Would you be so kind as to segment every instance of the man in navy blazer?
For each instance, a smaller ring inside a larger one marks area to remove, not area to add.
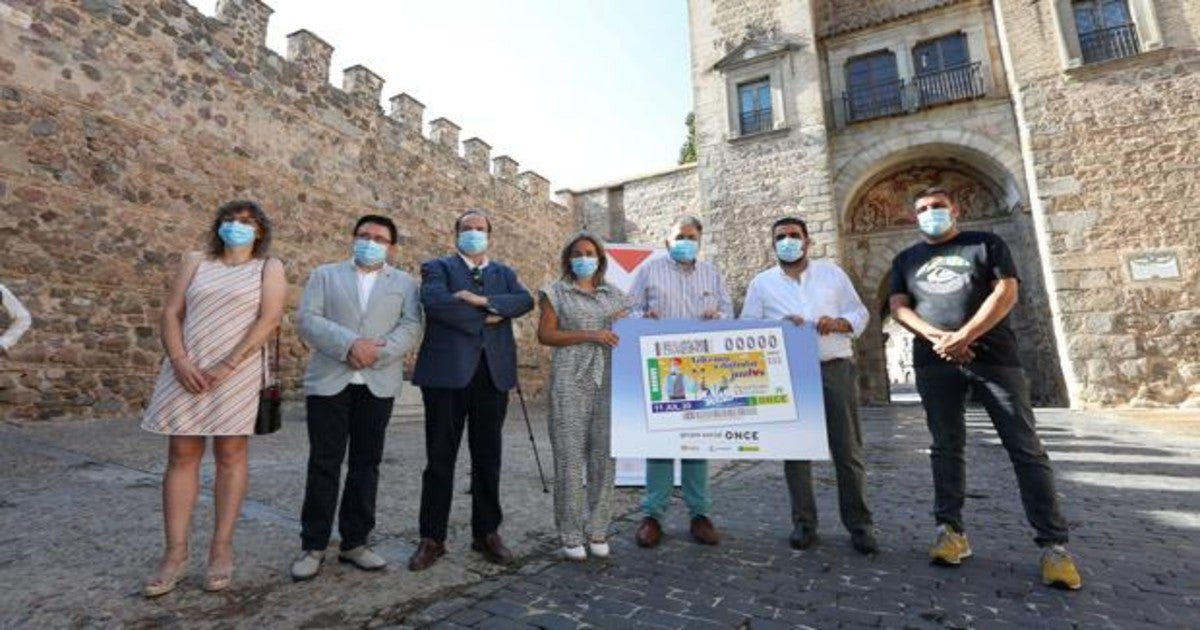
[[[465,425],[470,424],[468,435],[471,463],[473,548],[495,564],[507,564],[513,557],[497,533],[502,519],[499,492],[503,424],[510,390],[517,385],[516,347],[511,320],[532,310],[534,303],[529,291],[520,283],[514,270],[486,256],[491,225],[484,212],[470,209],[455,221],[457,253],[423,262],[421,296],[426,319],[426,329],[412,381],[421,388],[425,411],[427,465],[423,474],[420,513],[420,544],[410,559],[409,568],[415,572],[429,567],[443,554],[453,490],[454,468]]]

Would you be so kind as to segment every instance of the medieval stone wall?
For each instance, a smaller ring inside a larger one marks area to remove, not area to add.
[[[504,156],[490,162],[490,146],[477,138],[458,143],[459,126],[442,118],[433,122],[428,139],[423,133],[423,105],[405,93],[392,97],[388,116],[379,107],[383,79],[359,65],[346,70],[341,90],[328,83],[331,46],[305,30],[290,36],[286,58],[264,47],[269,8],[255,0],[221,0],[215,20],[180,0],[114,0],[82,3],[65,0],[0,0],[0,267],[4,281],[32,311],[35,325],[0,364],[0,417],[110,416],[135,413],[143,409],[162,357],[157,323],[167,281],[184,251],[201,248],[218,204],[233,198],[257,199],[276,223],[274,255],[284,260],[289,284],[283,366],[293,393],[307,353],[293,334],[294,309],[307,274],[316,264],[348,258],[353,220],[365,212],[392,215],[402,231],[398,266],[416,275],[420,259],[451,252],[453,217],[469,206],[494,212],[494,256],[514,265],[534,289],[553,275],[558,247],[575,222],[567,210],[549,200],[549,182]],[[533,335],[534,317],[526,317],[517,328],[527,392],[540,388],[544,361]]]
[[[751,2],[695,2],[690,5],[692,64],[700,195],[707,253],[723,270],[738,303],[753,275],[772,263],[767,231],[771,223],[782,214],[798,214],[807,220],[816,243],[811,253],[815,257],[831,256],[836,252],[837,225],[832,201],[828,157],[828,140],[824,112],[822,68],[815,42],[813,9],[808,1],[761,1]],[[785,59],[777,62],[767,57],[764,72],[772,72],[779,80],[775,126],[770,131],[739,137],[729,115],[729,95],[737,90],[717,64],[742,45],[757,40],[769,45],[792,46]]]
[[[1058,309],[1062,346],[1077,399],[1085,405],[1200,405],[1200,214],[1194,205],[1200,189],[1200,3],[1188,0],[1153,1],[1164,46],[1131,57],[1068,68],[1059,44],[1061,26],[1053,14],[1055,3],[1005,0],[997,3],[1011,56],[1014,83],[1020,86],[1018,105],[1028,136],[1027,155],[1036,183],[1036,207],[1052,277],[1052,297]],[[1137,280],[1133,264],[1147,255],[1174,262],[1178,278]]]
[[[576,207],[582,218],[581,225],[610,241],[652,245],[661,244],[675,219],[682,215],[701,216],[696,167],[690,164],[664,171],[590,189],[578,191],[560,191],[560,197],[565,205]]]

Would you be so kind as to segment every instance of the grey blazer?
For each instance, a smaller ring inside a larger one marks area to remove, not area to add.
[[[403,356],[420,340],[423,322],[417,283],[409,274],[385,264],[376,280],[364,312],[360,305],[355,264],[351,260],[319,266],[312,272],[303,292],[298,317],[298,328],[301,338],[313,349],[304,378],[304,387],[307,395],[330,396],[338,394],[349,384],[355,370],[346,362],[352,343],[359,338],[373,338],[385,341],[375,365],[361,371],[367,386],[374,396],[384,398],[397,397],[401,388]]]

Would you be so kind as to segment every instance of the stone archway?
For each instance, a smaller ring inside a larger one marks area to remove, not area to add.
[[[999,161],[971,146],[934,144],[904,147],[893,154],[882,156],[875,165],[862,164],[839,173],[839,180],[852,179],[857,183],[838,201],[841,209],[841,259],[873,316],[857,347],[861,390],[865,402],[879,404],[890,402],[886,355],[882,327],[890,291],[890,265],[895,255],[918,240],[908,208],[913,194],[923,188],[936,185],[950,189],[963,208],[963,229],[990,231],[1002,236],[1012,251],[1022,277],[1021,299],[1011,318],[1020,343],[1023,362],[1030,377],[1034,401],[1040,404],[1066,404],[1066,391],[1053,342],[1049,305],[1041,274],[1032,221],[1023,209],[1027,207],[1023,183]]]

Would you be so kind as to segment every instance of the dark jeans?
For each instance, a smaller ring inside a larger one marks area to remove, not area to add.
[[[933,440],[931,459],[935,492],[935,519],[939,523],[963,532],[962,513],[966,489],[964,448],[966,440],[965,403],[969,391],[984,406],[1014,466],[1023,505],[1029,523],[1036,531],[1036,542],[1041,546],[1067,543],[1068,527],[1058,505],[1053,474],[1048,457],[1037,434],[1026,381],[1022,368],[982,364],[955,365],[943,363],[916,369],[916,383]]]
[[[863,445],[858,410],[858,391],[855,368],[851,360],[841,359],[821,363],[824,404],[829,448],[836,473],[840,514],[843,525],[851,532],[872,530],[872,516],[865,499],[865,468],[862,453]],[[784,465],[785,477],[791,498],[793,523],[816,529],[818,520],[812,482],[811,461],[786,461]]]
[[[472,381],[465,388],[457,389],[422,387],[425,421],[427,465],[423,474],[419,522],[421,537],[441,542],[445,540],[453,492],[454,470],[464,428],[469,425],[468,441],[471,465],[472,513],[471,526],[474,537],[482,537],[497,531],[502,521],[499,493],[502,443],[502,429],[508,402],[508,392],[498,390],[493,383],[485,360],[481,360]]]
[[[375,525],[375,512],[380,462],[382,458],[386,430],[392,411],[394,399],[373,397],[367,386],[351,384],[338,394],[331,396],[308,396],[306,400],[308,433],[310,450],[302,515],[302,545],[304,550],[324,550],[329,542],[334,514],[337,509],[340,475],[349,445],[348,469],[338,517],[338,523],[342,549],[352,549],[366,544],[368,535]]]

